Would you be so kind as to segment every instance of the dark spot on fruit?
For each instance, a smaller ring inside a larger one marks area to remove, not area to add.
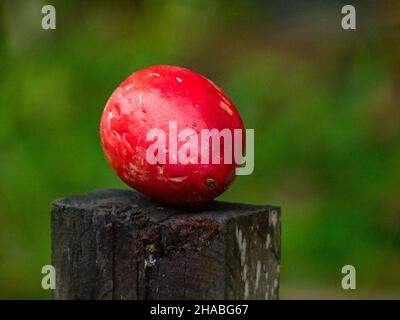
[[[211,178],[208,178],[204,180],[204,184],[208,187],[212,189],[213,189],[217,188],[217,184],[215,180]]]

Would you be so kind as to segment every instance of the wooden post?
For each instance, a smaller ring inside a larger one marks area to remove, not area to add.
[[[55,299],[278,299],[280,256],[280,207],[262,206],[228,203],[216,201],[196,211],[185,209],[174,209],[161,206],[135,192],[124,190],[103,190],[95,192],[56,200],[52,205],[52,263],[56,270],[56,282]]]

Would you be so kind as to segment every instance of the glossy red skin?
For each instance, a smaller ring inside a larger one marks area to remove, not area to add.
[[[227,189],[234,179],[236,164],[224,164],[222,151],[220,164],[200,164],[200,157],[197,164],[151,164],[146,161],[146,150],[155,141],[146,141],[146,133],[153,128],[163,129],[167,136],[168,144],[168,121],[177,121],[178,132],[185,128],[192,128],[200,134],[200,129],[232,129],[244,129],[242,121],[236,108],[227,95],[219,88],[206,78],[187,69],[170,66],[153,66],[133,73],[116,89],[107,102],[101,119],[100,128],[101,143],[108,162],[120,178],[127,184],[138,191],[154,199],[164,203],[178,205],[195,205],[210,201]],[[215,181],[215,185],[207,185],[206,181],[211,178]],[[178,141],[178,150],[184,142]],[[221,138],[221,149],[224,145]]]

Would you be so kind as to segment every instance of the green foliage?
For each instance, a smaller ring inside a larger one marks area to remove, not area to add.
[[[338,28],[329,34],[329,42],[310,18],[307,28],[299,22],[296,28],[281,26],[269,11],[261,14],[265,7],[237,2],[168,1],[130,2],[99,2],[96,6],[71,1],[57,5],[57,31],[40,31],[40,3],[23,15],[25,24],[15,25],[21,20],[7,18],[14,8],[4,5],[0,53],[0,160],[0,298],[47,298],[50,294],[40,288],[41,266],[50,263],[49,203],[57,197],[106,187],[124,187],[106,164],[99,142],[98,127],[102,109],[108,97],[120,82],[135,70],[155,64],[167,64],[188,67],[212,79],[228,92],[242,114],[246,127],[255,129],[255,171],[253,175],[240,177],[221,198],[232,201],[281,205],[283,210],[282,269],[283,298],[296,283],[317,283],[339,289],[341,267],[345,264],[355,264],[363,288],[399,289],[400,215],[400,125],[398,59],[391,37],[378,38],[361,33],[357,39],[345,36]]]

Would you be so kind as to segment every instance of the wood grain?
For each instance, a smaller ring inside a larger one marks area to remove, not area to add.
[[[280,207],[238,204],[215,201],[204,207],[193,209],[180,209],[164,207],[133,191],[121,190],[101,190],[91,193],[68,197],[54,201],[52,205],[52,262],[56,269],[56,282],[55,299],[279,299],[280,238]]]

